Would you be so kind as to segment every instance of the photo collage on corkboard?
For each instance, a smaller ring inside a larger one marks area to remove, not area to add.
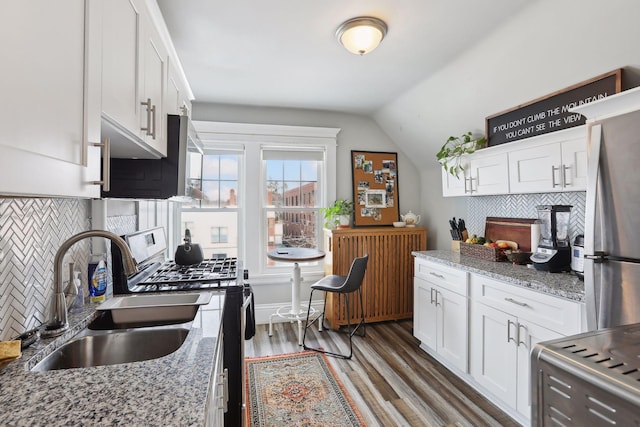
[[[397,153],[383,152],[352,151],[352,171],[354,202],[355,206],[354,219],[355,226],[377,226],[390,225],[399,218]]]

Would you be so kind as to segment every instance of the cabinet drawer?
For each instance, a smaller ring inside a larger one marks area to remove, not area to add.
[[[436,263],[430,262],[416,257],[415,262],[414,275],[429,282],[464,296],[468,295],[467,277],[467,273],[463,271]]]
[[[470,281],[471,296],[474,300],[495,308],[517,317],[521,320],[529,321],[564,335],[576,334],[582,332],[581,323],[581,303],[568,300],[519,287],[477,274],[471,274]]]

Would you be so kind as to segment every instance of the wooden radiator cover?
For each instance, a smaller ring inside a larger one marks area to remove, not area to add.
[[[369,257],[367,268],[362,287],[365,318],[366,322],[373,322],[413,318],[413,279],[414,261],[411,251],[426,251],[426,228],[408,228],[376,227],[366,228],[325,230],[325,250],[327,254],[325,261],[325,274],[347,275],[353,259],[368,253]],[[327,293],[326,317],[331,328],[335,329],[347,324],[344,298],[337,294]],[[357,292],[349,295],[351,322],[358,322],[360,314]]]

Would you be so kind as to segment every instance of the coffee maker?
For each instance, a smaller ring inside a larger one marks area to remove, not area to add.
[[[531,260],[535,269],[539,270],[552,272],[569,271],[571,268],[571,253],[569,231],[570,215],[572,206],[568,205],[538,205],[537,208],[540,225],[540,240],[536,252],[531,255]]]

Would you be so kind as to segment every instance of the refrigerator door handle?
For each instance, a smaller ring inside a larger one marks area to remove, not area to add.
[[[587,190],[585,205],[585,244],[584,248],[585,254],[595,254],[596,211],[597,207],[597,189],[601,147],[602,129],[602,125],[598,124],[589,128],[589,136],[590,136],[588,153],[587,186]]]
[[[594,251],[594,255],[584,255],[585,260],[586,259],[593,260],[593,262],[597,264],[606,262],[608,258],[607,254],[605,252],[601,251]]]
[[[587,189],[585,207],[585,244],[584,249],[585,253],[584,268],[585,302],[587,328],[590,332],[598,328],[598,307],[600,296],[596,294],[600,289],[599,284],[596,284],[596,269],[598,264],[605,260],[603,254],[595,254],[595,247],[596,215],[597,203],[598,179],[602,134],[602,125],[598,124],[589,127],[587,183]]]

